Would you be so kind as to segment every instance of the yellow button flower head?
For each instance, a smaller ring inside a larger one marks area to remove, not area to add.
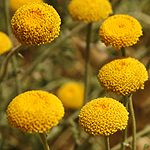
[[[10,50],[12,47],[12,43],[10,39],[5,33],[1,32],[0,33],[0,55],[4,54],[6,52],[10,51]]]
[[[148,74],[145,67],[141,62],[136,59],[129,57],[122,58],[116,59],[115,59],[108,63],[103,66],[100,70],[98,75],[98,79],[101,85],[101,86],[105,88],[107,92],[112,91],[113,91],[120,95],[125,95],[135,91],[139,89],[144,89],[144,82],[148,80]]]
[[[51,43],[59,34],[61,21],[60,17],[56,10],[51,6],[47,4],[41,2],[41,3],[36,2],[32,2],[24,5],[17,10],[12,18],[11,22],[12,28],[13,33],[20,43],[30,46],[33,45],[39,45],[44,44],[48,42]]]
[[[99,31],[100,40],[107,46],[112,45],[117,50],[118,50],[122,47],[126,47],[131,46],[134,44],[136,44],[139,39],[139,37],[143,35],[142,32],[142,28],[139,22],[134,18],[128,15],[115,15],[106,19],[102,24]]]
[[[83,86],[77,82],[69,82],[65,84],[60,87],[57,91],[57,95],[60,99],[65,107],[68,108],[75,109],[79,108],[83,105],[84,101],[84,86]]]
[[[32,133],[39,132],[37,133],[49,132],[49,131],[52,127],[57,125],[59,120],[64,116],[64,109],[62,104],[60,100],[54,95],[50,93],[43,91],[38,90],[36,91],[32,90],[34,91],[28,91],[19,95],[12,100],[7,109],[7,114],[8,124],[13,127],[17,128],[26,133]]]
[[[69,5],[68,8],[68,10],[73,20],[78,20],[83,21],[87,23],[90,23],[96,21],[101,21],[101,20],[106,18],[111,14],[113,13],[111,5],[109,1],[107,0],[81,0],[83,1],[79,0],[72,0]]]
[[[10,7],[14,12],[20,7],[30,2],[43,2],[43,0],[10,0]]]
[[[109,135],[114,133],[118,130],[122,130],[126,128],[128,120],[128,114],[129,114],[125,107],[119,102],[111,98],[107,98],[106,97],[102,98],[98,98],[93,100],[89,102],[84,106],[82,108],[79,115],[79,123],[85,131],[89,132],[90,134],[97,135],[102,135],[109,136]]]

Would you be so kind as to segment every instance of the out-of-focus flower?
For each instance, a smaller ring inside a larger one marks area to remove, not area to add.
[[[102,135],[109,136],[110,134],[114,134],[118,130],[122,130],[126,128],[128,121],[128,114],[129,114],[125,107],[119,102],[111,98],[107,98],[106,97],[102,98],[98,98],[93,100],[89,102],[84,106],[82,108],[79,115],[79,123],[85,131],[89,132],[90,134],[97,135]]]
[[[0,55],[4,54],[6,52],[10,51],[10,50],[12,47],[12,43],[10,39],[5,33],[1,32],[0,33]]]
[[[142,28],[139,22],[134,18],[128,15],[115,15],[106,19],[102,24],[99,31],[100,40],[107,46],[112,45],[117,50],[118,50],[123,47],[127,47],[137,43],[138,40],[139,42],[139,37],[143,35],[142,32]]]
[[[145,67],[141,62],[136,59],[129,57],[125,57],[121,58],[115,59],[106,64],[99,70],[98,79],[101,85],[101,86],[105,88],[107,92],[111,91],[115,92],[120,95],[125,95],[134,92],[139,89],[144,89],[144,82],[148,80],[148,75],[147,71]]]
[[[24,5],[17,10],[12,18],[11,22],[12,30],[13,33],[19,42],[22,44],[30,46],[33,45],[39,45],[44,44],[49,42],[50,43],[59,35],[60,29],[61,20],[59,15],[55,9],[51,6],[45,3],[32,2]]]
[[[101,20],[106,18],[111,14],[113,13],[111,5],[109,1],[107,0],[81,0],[83,1],[79,0],[72,0],[69,5],[68,8],[68,10],[73,20],[78,20],[83,21],[87,23],[90,23],[96,21],[101,21]]]
[[[57,125],[59,120],[64,116],[64,108],[60,100],[54,95],[50,93],[43,91],[39,90],[35,91],[34,90],[32,91],[28,91],[19,95],[12,100],[7,109],[7,114],[8,124],[13,127],[17,128],[26,133],[32,133],[39,132],[37,133],[49,132],[49,131],[52,127]]]
[[[10,0],[10,7],[14,12],[20,7],[30,2],[43,2],[43,0]]]
[[[77,82],[69,82],[65,84],[60,87],[57,91],[57,95],[62,102],[64,106],[64,107],[74,109],[80,108],[83,105],[84,101],[84,86],[80,84]]]

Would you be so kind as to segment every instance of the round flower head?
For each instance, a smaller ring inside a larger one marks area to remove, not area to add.
[[[101,21],[101,20],[106,18],[111,14],[113,13],[111,5],[109,1],[107,0],[81,0],[83,1],[79,0],[72,0],[69,5],[68,8],[68,10],[73,20],[78,20],[83,21],[87,23],[90,23],[96,21]]]
[[[22,44],[30,46],[33,45],[39,45],[44,44],[48,42],[51,43],[59,34],[61,21],[60,17],[56,10],[51,6],[47,4],[41,2],[41,3],[36,2],[32,2],[24,5],[17,10],[12,18],[11,22],[12,30],[13,33],[19,42]]]
[[[111,98],[107,98],[106,97],[102,98],[98,98],[93,100],[89,102],[84,106],[82,108],[79,115],[79,123],[85,131],[89,132],[90,134],[97,135],[102,135],[109,136],[109,135],[114,133],[118,130],[122,130],[126,128],[128,120],[128,114],[129,114],[125,107],[119,102]]]
[[[103,66],[100,70],[98,75],[98,79],[101,85],[101,86],[105,88],[107,92],[112,91],[113,91],[120,95],[124,95],[129,94],[132,92],[134,92],[139,89],[144,89],[144,82],[148,80],[148,74],[145,67],[141,62],[136,59],[129,57],[125,58],[123,58],[115,59],[108,63]]]
[[[43,2],[43,0],[10,0],[10,7],[14,12],[20,7],[30,2]]]
[[[123,47],[126,47],[131,46],[134,44],[136,44],[139,39],[139,37],[143,35],[142,32],[142,28],[139,22],[134,18],[128,15],[115,15],[106,19],[102,24],[99,31],[100,40],[107,46],[112,45],[117,50],[118,50]]]
[[[57,91],[57,95],[60,99],[62,102],[64,106],[64,107],[74,109],[80,108],[83,105],[84,101],[84,86],[83,86],[80,84],[76,82],[69,82],[65,84],[60,87]]]
[[[39,132],[37,133],[49,132],[49,131],[52,127],[57,125],[59,120],[64,116],[64,109],[62,104],[60,100],[54,95],[50,93],[43,91],[38,90],[36,91],[28,91],[19,95],[12,100],[7,109],[7,114],[8,124],[13,127],[17,128],[26,133],[32,133]]]
[[[10,50],[12,47],[12,43],[10,39],[5,33],[1,32],[0,33],[0,55],[4,54],[6,52],[10,51]]]

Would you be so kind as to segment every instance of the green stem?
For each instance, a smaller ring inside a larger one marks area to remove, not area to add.
[[[84,83],[85,87],[84,98],[84,103],[85,105],[88,101],[88,97],[89,83],[88,84],[89,80],[88,82],[89,78],[88,80],[89,76],[89,72],[88,71],[89,67],[89,63],[90,49],[90,43],[91,35],[92,23],[89,23],[87,27],[87,38],[86,45],[87,43],[86,48],[86,55],[85,70],[85,78]]]
[[[10,11],[9,4],[9,0],[5,0],[5,14],[6,18],[5,16],[6,20],[7,31],[9,38],[10,36],[11,42],[12,40],[12,34],[10,20]],[[17,75],[17,73],[16,76],[16,84],[17,94],[19,94],[22,92],[21,88],[22,90],[21,85],[21,84]],[[12,61],[14,68],[14,70],[17,70],[18,66],[18,61],[17,63],[16,55],[13,55],[12,57]],[[12,43],[12,48],[14,48],[14,46]],[[16,73],[16,71],[14,72]]]
[[[6,72],[9,59],[11,58],[14,53],[18,51],[24,47],[25,46],[21,44],[11,50],[5,58],[4,60],[1,68],[0,81],[1,82],[3,78],[4,77]]]
[[[147,125],[144,129],[140,131],[136,134],[136,138],[138,138],[148,133],[149,133],[150,129],[150,125]],[[120,143],[116,145],[112,148],[110,149],[113,150],[119,150],[121,145],[120,144]],[[131,136],[127,138],[125,142],[126,143],[133,141],[132,140],[132,136]]]
[[[132,124],[132,138],[133,136],[132,145],[132,150],[136,150],[136,123],[134,111],[132,100],[132,95],[130,95],[129,100],[129,107],[131,116]]]
[[[121,150],[125,150],[125,145],[124,144],[127,137],[127,126],[125,130],[123,130],[123,133],[121,145]],[[124,97],[123,95],[123,103],[127,110],[128,110],[128,99],[126,94]]]
[[[93,136],[90,134],[85,140],[82,144],[83,145],[81,145],[74,150],[81,150],[85,149],[86,145],[89,143],[89,139]]]
[[[105,142],[105,150],[110,150],[109,137],[110,136],[104,136]]]
[[[42,142],[44,149],[45,150],[50,150],[49,146],[47,142],[46,135],[45,133],[39,133],[40,138]]]
[[[125,57],[126,57],[126,51],[124,47],[121,48],[122,56]]]

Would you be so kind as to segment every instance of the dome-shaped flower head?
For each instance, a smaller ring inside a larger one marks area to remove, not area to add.
[[[57,91],[57,95],[62,102],[64,106],[64,107],[72,109],[77,109],[83,106],[84,100],[84,86],[77,82],[70,82],[66,83],[60,87]]]
[[[10,0],[10,7],[14,12],[20,7],[30,2],[43,2],[43,0]]]
[[[64,116],[64,109],[62,104],[60,100],[54,95],[50,93],[43,91],[39,90],[35,91],[34,90],[32,91],[28,91],[19,95],[12,100],[8,106],[7,110],[7,114],[8,124],[13,127],[17,128],[26,133],[34,133],[39,132],[37,133],[49,132],[49,131],[52,127],[57,125],[59,120]]]
[[[30,46],[33,45],[39,45],[44,44],[48,42],[50,43],[59,35],[60,29],[61,20],[59,15],[55,9],[51,6],[45,3],[32,2],[24,5],[17,10],[12,18],[11,22],[12,30],[13,33],[19,42],[22,44]]]
[[[79,115],[79,123],[83,129],[91,134],[96,135],[102,135],[109,136],[109,135],[114,133],[118,131],[116,130],[122,130],[126,128],[128,121],[128,114],[129,114],[125,107],[119,102],[118,101],[111,98],[107,98],[105,97],[103,98],[98,98],[93,100],[89,102],[84,106],[82,108]]]
[[[87,23],[89,23],[97,21],[101,21],[101,20],[106,18],[111,14],[113,13],[111,5],[109,1],[107,0],[81,0],[83,1],[79,0],[72,0],[69,5],[68,8],[68,10],[73,20],[78,20],[83,21]]]
[[[0,33],[0,55],[4,54],[6,52],[10,51],[10,50],[12,47],[12,43],[10,39],[5,33],[1,32]]]
[[[106,64],[99,70],[98,79],[101,85],[101,86],[105,88],[107,92],[111,91],[115,92],[120,95],[125,95],[134,92],[139,89],[144,89],[144,82],[148,80],[148,74],[145,67],[141,62],[136,59],[129,57],[123,57],[125,58],[121,58],[115,59]]]
[[[112,45],[117,50],[118,50],[123,47],[127,47],[137,43],[138,40],[139,42],[139,37],[143,35],[142,32],[142,28],[139,22],[134,18],[128,15],[115,15],[106,19],[102,24],[99,31],[100,40],[107,46]]]

